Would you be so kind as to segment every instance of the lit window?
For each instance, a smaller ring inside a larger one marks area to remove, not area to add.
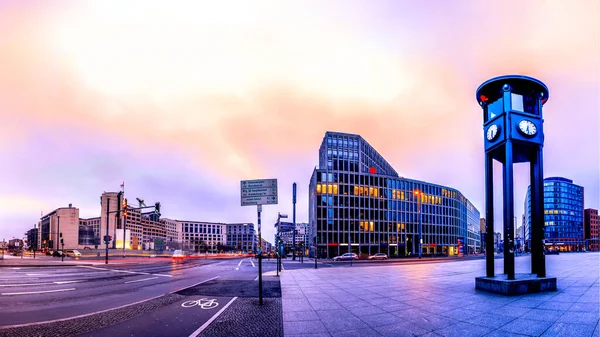
[[[327,192],[328,194],[332,194],[333,192],[333,185],[329,184],[327,186]]]
[[[321,184],[317,184],[316,188],[316,192],[317,194],[321,194]]]
[[[338,194],[338,185],[336,184],[337,185],[333,185],[333,194]]]
[[[359,195],[359,190],[358,186],[354,186],[354,195],[357,196]]]
[[[369,224],[370,228],[369,227],[370,232],[374,232],[374,222],[371,221]]]
[[[392,190],[392,199],[396,199],[396,190]]]

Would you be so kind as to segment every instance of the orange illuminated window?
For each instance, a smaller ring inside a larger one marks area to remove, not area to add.
[[[327,192],[328,194],[332,194],[333,192],[333,185],[329,184],[327,186]]]
[[[317,184],[316,188],[316,192],[317,194],[321,194],[322,193],[321,184]]]
[[[338,185],[336,184],[334,185],[333,186],[333,194],[338,194]]]
[[[354,195],[357,196],[359,195],[359,190],[358,186],[354,186]]]
[[[396,190],[392,190],[392,199],[396,199]]]

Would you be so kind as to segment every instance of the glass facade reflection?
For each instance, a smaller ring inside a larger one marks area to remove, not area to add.
[[[319,167],[314,170],[310,183],[309,204],[310,227],[316,230],[315,244],[320,258],[329,258],[349,252],[365,255],[385,253],[392,257],[418,255],[419,244],[418,235],[419,217],[421,217],[422,239],[422,254],[445,254],[474,253],[480,251],[479,212],[459,191],[443,186],[401,177],[379,153],[359,135],[331,132],[327,132],[319,149]]]
[[[573,184],[573,181],[565,178],[558,177],[544,178],[544,237],[546,249],[565,251],[581,251],[585,249],[584,228],[584,187]],[[529,186],[525,201],[525,228],[527,242],[531,241],[531,191]]]

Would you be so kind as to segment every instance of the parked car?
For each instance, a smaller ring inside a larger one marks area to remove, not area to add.
[[[54,257],[62,257],[66,255],[61,251],[54,251],[52,255]]]
[[[70,257],[77,257],[75,258],[81,257],[81,253],[79,251],[75,250],[66,250],[65,252],[65,256]]]
[[[357,254],[353,253],[346,253],[340,256],[337,256],[333,258],[333,261],[354,260],[358,260],[359,259]]]
[[[378,253],[373,255],[372,255],[367,258],[370,260],[375,260],[380,259],[384,260],[388,259],[388,256],[386,254],[382,253]]]
[[[46,250],[46,255],[49,256],[53,256],[54,251],[50,250],[48,250],[47,252]]]

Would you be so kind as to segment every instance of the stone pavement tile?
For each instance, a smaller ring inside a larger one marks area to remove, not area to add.
[[[333,331],[332,336],[337,337],[379,337],[383,336],[376,331],[370,328],[366,328],[368,329],[350,330],[351,331],[334,332]]]
[[[544,301],[538,300],[523,299],[519,299],[506,305],[505,307],[509,307],[511,308],[516,307],[531,308],[535,308],[544,303]]]
[[[578,324],[566,323],[558,322],[549,327],[542,335],[542,337],[549,337],[578,336],[585,337],[592,336],[594,329],[595,325],[582,324]]]
[[[532,309],[523,316],[522,317],[527,319],[531,319],[551,322],[555,322],[565,311],[555,310],[544,310],[536,308]]]
[[[401,303],[389,298],[381,297],[382,298],[372,299],[365,300],[368,302],[372,305],[374,305],[380,307],[394,305]]]
[[[368,305],[363,307],[349,308],[348,309],[352,314],[359,317],[364,316],[375,314],[381,314],[385,313],[385,311],[375,306],[371,305]]]
[[[561,293],[573,295],[583,295],[589,288],[590,287],[580,286],[574,286],[576,285],[569,287],[564,289]]]
[[[369,315],[365,316],[361,316],[360,319],[367,324],[372,327],[386,325],[398,322],[402,319],[392,314],[388,313],[383,313],[381,314]]]
[[[456,336],[467,337],[474,336],[482,336],[492,331],[493,329],[481,326],[462,322],[457,323],[434,331],[436,333],[443,336],[453,337]]]
[[[572,305],[568,310],[569,311],[581,311],[596,312],[600,312],[600,303],[589,303],[577,302]]]
[[[313,301],[310,303],[313,309],[318,311],[319,310],[341,310],[345,309],[337,302],[332,300],[330,301]]]
[[[286,337],[328,337],[332,336],[328,333],[317,333],[315,334],[295,334],[291,335],[289,334],[285,334]]]
[[[600,324],[597,324],[595,329],[592,335],[592,337],[600,337]]]
[[[575,304],[572,302],[556,302],[551,300],[543,303],[539,305],[536,309],[553,310],[561,310],[566,311],[564,310],[568,310]]]
[[[301,334],[316,334],[323,333],[328,334],[327,330],[321,321],[310,321],[288,322],[284,322],[284,333],[287,337],[288,335]]]
[[[542,334],[545,330],[553,324],[552,322],[541,321],[537,320],[533,320],[520,317],[500,327],[500,330],[506,331],[519,334],[524,334],[530,336],[538,336]]]
[[[335,319],[342,319],[351,316],[353,316],[350,312],[344,309],[340,309],[342,310],[322,310],[316,311],[316,314],[321,321],[325,321]]]
[[[356,298],[347,298],[349,299],[340,300],[336,301],[346,309],[355,308],[369,306],[373,306],[369,302]]]
[[[397,304],[387,305],[383,306],[379,306],[379,308],[391,313],[399,312],[411,307],[408,304],[404,303],[399,303]]]
[[[499,308],[497,312],[500,314],[507,316],[514,317],[520,317],[525,315],[530,311],[533,309],[522,307],[516,307],[504,306]]]
[[[466,319],[463,321],[470,323],[490,328],[495,329],[512,321],[516,319],[515,317],[506,316],[495,313],[485,313],[477,316]]]
[[[600,317],[599,318],[600,313],[596,311],[596,312],[569,312],[564,313],[560,318],[558,318],[557,322],[567,323],[590,324],[597,324]]]
[[[583,296],[581,295],[572,294],[564,293],[560,293],[558,294],[552,298],[552,301],[561,302],[576,302]]]
[[[369,328],[369,326],[358,318],[352,315],[342,318],[331,319],[325,320],[321,320],[330,333],[337,332],[353,330],[364,329]]]
[[[458,320],[462,321],[466,321],[469,318],[474,317],[480,315],[480,312],[475,311],[471,311],[465,310],[461,307],[460,308],[456,308],[452,310],[447,311],[440,313],[440,315]]]
[[[283,318],[284,322],[289,321],[302,321],[319,320],[319,317],[315,311],[309,310],[311,311],[284,311],[283,314]]]
[[[451,318],[431,314],[427,314],[416,318],[410,321],[414,322],[418,326],[423,328],[427,330],[436,330],[441,329],[460,322],[456,320]]]
[[[422,335],[419,335],[419,337],[442,337],[442,335],[440,335],[434,332],[430,332]]]
[[[526,335],[513,333],[505,331],[499,330],[495,330],[483,336],[488,337],[523,337],[528,335]]]
[[[502,305],[492,304],[487,303],[483,302],[476,302],[478,303],[471,304],[464,307],[465,310],[467,311],[486,312],[497,312]]]
[[[401,322],[383,326],[373,328],[378,332],[384,336],[393,336],[397,337],[410,336],[419,336],[429,332],[431,332],[421,327],[417,326],[414,322],[406,321]]]

